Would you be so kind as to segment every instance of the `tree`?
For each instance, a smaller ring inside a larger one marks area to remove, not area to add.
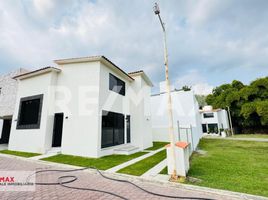
[[[186,85],[182,87],[182,90],[185,91],[191,91],[191,87],[190,87]]]
[[[206,104],[207,106],[206,99],[206,95],[195,95],[197,101],[200,107],[201,108],[205,106]]]
[[[252,82],[248,85],[244,85],[242,82],[235,80],[228,84],[224,84],[213,89],[212,94],[208,95],[206,99],[207,103],[215,108],[226,108],[228,105],[230,108],[234,126],[241,129],[251,127],[249,128],[253,128],[268,127],[268,77],[260,78]]]

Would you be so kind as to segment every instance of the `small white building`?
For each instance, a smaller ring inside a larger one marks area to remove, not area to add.
[[[202,130],[204,134],[215,134],[219,135],[220,133],[220,129],[230,129],[227,111],[223,109],[213,109],[213,107],[211,106],[204,106],[202,110],[200,110],[200,115],[202,123]]]
[[[115,153],[124,154],[128,154],[136,152],[152,146],[152,138],[150,104],[150,96],[152,84],[150,80],[143,71],[134,72],[128,74],[118,67],[104,56],[95,56],[93,57],[74,58],[68,59],[56,60],[57,67],[47,67],[22,75],[14,77],[19,81],[19,86],[14,115],[13,117],[9,145],[9,150],[41,153],[45,153],[56,148],[60,150],[63,154],[75,155],[89,157],[99,157]]]
[[[17,85],[18,85],[17,81],[12,78],[13,77],[27,72],[27,70],[21,68],[4,75],[0,75],[0,144],[8,144],[9,140],[10,133],[11,123],[12,118],[15,107],[16,98],[17,92]]]
[[[192,150],[196,149],[197,146],[202,135],[202,131],[201,122],[199,114],[199,106],[194,94],[193,91],[174,90],[174,87],[171,87],[172,92],[171,93],[172,105],[175,140],[180,141],[191,143]],[[153,141],[169,141],[168,128],[167,96],[165,82],[160,82],[160,93],[151,96],[151,101],[152,119]]]

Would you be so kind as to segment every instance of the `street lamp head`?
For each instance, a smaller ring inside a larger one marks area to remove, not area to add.
[[[157,16],[158,15],[160,14],[160,10],[158,5],[159,4],[155,3],[154,8],[154,12]]]

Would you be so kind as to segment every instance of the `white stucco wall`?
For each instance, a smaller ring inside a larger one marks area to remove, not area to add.
[[[130,115],[131,138],[131,142],[129,144],[140,148],[140,150],[152,146],[152,136],[150,118],[148,122],[144,107],[146,102],[149,107],[148,102],[151,90],[151,87],[147,85],[143,79],[139,76],[133,77],[135,81],[130,82],[126,79],[124,77],[120,76],[109,68],[102,64],[101,65],[100,89],[99,120],[99,135],[98,142],[99,156],[108,155],[112,153],[114,149],[118,148],[118,146],[115,146],[101,149],[101,128],[102,110],[110,111],[126,115]],[[125,97],[121,95],[109,90],[109,75],[110,73],[114,75],[124,81],[126,85],[126,92]],[[126,132],[126,123],[125,126],[125,144],[127,139]],[[150,112],[147,114],[150,115]]]
[[[100,62],[92,62],[90,63],[83,63],[69,64],[60,66],[61,72],[58,78],[58,86],[70,91],[70,101],[64,108],[56,107],[54,113],[63,112],[64,114],[62,141],[62,153],[65,154],[76,155],[90,157],[98,157],[98,133],[99,129],[98,124],[99,87],[100,75]],[[62,93],[58,93],[57,99],[61,99]]]
[[[172,103],[173,118],[175,137],[176,142],[179,140],[178,135],[178,122],[180,127],[188,127],[186,128],[192,127],[193,136],[194,142],[194,146],[196,147],[202,134],[202,132],[199,113],[198,104],[192,91],[175,91],[171,93]],[[168,132],[168,124],[167,101],[167,93],[151,96],[151,101],[152,117],[153,139],[155,141],[169,141]]]
[[[47,73],[41,76],[32,77],[31,79],[26,79],[22,81],[19,81],[17,96],[14,115],[13,116],[10,136],[9,145],[9,150],[24,151],[29,152],[44,153],[49,149],[49,144],[46,144],[47,139],[45,138],[51,136],[50,129],[51,131],[51,120],[48,119],[52,117],[49,115],[50,101],[50,92],[48,89],[49,86],[53,85],[54,77],[53,79],[54,73]],[[17,129],[17,124],[19,108],[20,100],[21,98],[36,95],[40,95],[38,94],[43,94],[43,100],[40,127],[39,129]]]

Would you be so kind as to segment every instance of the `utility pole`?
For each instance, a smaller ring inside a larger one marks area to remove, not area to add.
[[[157,3],[155,3],[154,10],[155,15],[157,15],[159,19],[162,29],[163,33],[164,51],[165,72],[166,84],[166,90],[168,97],[168,104],[167,106],[168,110],[169,128],[169,133],[170,145],[173,163],[173,169],[174,167],[173,173],[171,176],[171,180],[177,180],[178,176],[176,170],[176,164],[175,147],[175,143],[174,130],[173,121],[172,104],[170,88],[169,74],[168,71],[168,54],[167,49],[166,32],[165,25],[162,20],[160,16],[160,11],[159,7]]]
[[[229,122],[231,130],[232,137],[234,135],[232,123],[230,111],[230,107],[228,106],[227,105],[228,113],[229,118],[228,116],[229,119]]]

